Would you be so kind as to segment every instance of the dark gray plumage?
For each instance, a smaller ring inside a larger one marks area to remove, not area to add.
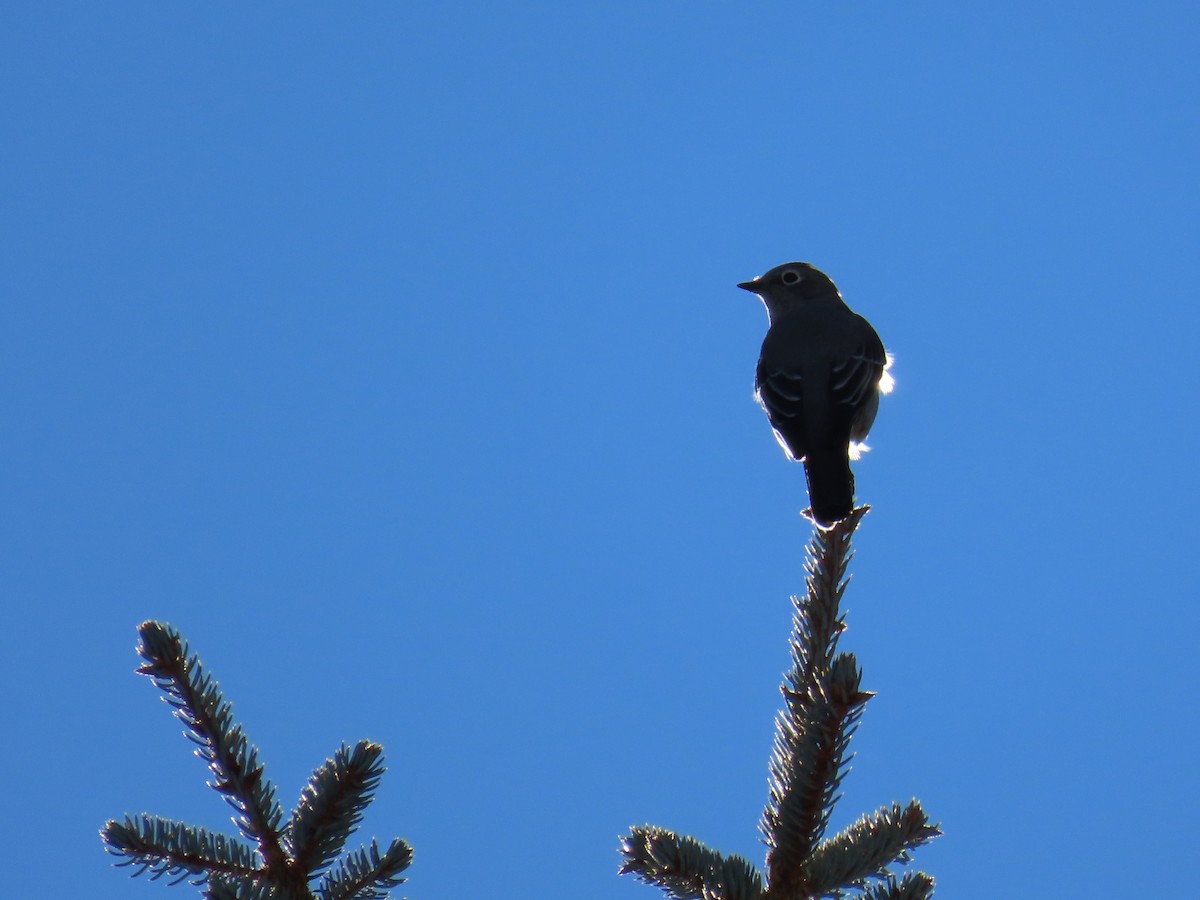
[[[761,297],[771,324],[764,340],[756,374],[756,396],[765,411],[781,446],[791,458],[804,461],[809,490],[811,518],[825,528],[848,515],[854,505],[854,478],[849,464],[876,418],[880,395],[890,389],[891,378],[885,372],[888,361],[882,342],[870,324],[846,306],[832,280],[808,263],[794,262],[780,265],[754,280],[737,285]]]

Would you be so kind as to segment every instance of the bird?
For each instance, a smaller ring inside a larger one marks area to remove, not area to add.
[[[833,281],[824,273],[805,261],[780,264],[759,277],[736,285],[760,297],[770,320],[755,374],[755,396],[765,412],[780,445],[789,458],[804,462],[810,505],[805,514],[824,530],[851,513],[854,503],[854,479],[849,460],[857,459],[878,411],[880,395],[891,391],[890,358],[871,323],[848,308]]]

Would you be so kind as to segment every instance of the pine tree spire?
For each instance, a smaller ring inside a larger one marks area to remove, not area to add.
[[[853,533],[869,508],[863,505],[829,529],[816,529],[806,557],[806,594],[792,597],[794,612],[790,643],[792,664],[783,681],[784,708],[777,716],[775,742],[770,764],[769,801],[759,826],[768,849],[766,878],[742,856],[725,856],[694,839],[653,826],[634,827],[622,841],[623,864],[620,870],[661,888],[669,898],[715,900],[806,900],[851,891],[871,900],[924,900],[933,894],[933,878],[915,871],[898,880],[889,867],[909,862],[909,852],[941,833],[915,799],[904,807],[897,803],[861,817],[842,832],[826,840],[825,833],[851,759],[848,745],[871,694],[861,688],[862,673],[853,654],[837,651],[839,638],[847,626],[839,605],[847,585]]]

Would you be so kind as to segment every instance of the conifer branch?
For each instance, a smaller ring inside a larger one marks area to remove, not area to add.
[[[632,827],[629,836],[622,839],[622,852],[625,860],[619,871],[623,874],[634,874],[640,881],[658,886],[673,900],[753,900],[763,893],[762,877],[751,863],[737,855],[724,856],[689,837],[677,835],[665,829],[652,826]]]
[[[838,607],[848,581],[846,574],[851,557],[850,537],[868,508],[860,507],[830,530],[817,530],[808,550],[806,596],[793,598],[792,666],[781,689],[786,707],[778,716],[774,749],[770,765],[770,800],[760,826],[768,847],[768,876],[773,889],[803,892],[808,889],[806,862],[823,835],[849,761],[847,746],[871,694],[861,691],[861,674],[852,654],[835,655],[837,642],[846,625]]]
[[[147,662],[137,670],[152,678],[174,708],[176,717],[186,726],[188,736],[198,747],[197,753],[207,762],[215,780],[210,783],[236,812],[234,822],[246,837],[256,842],[269,870],[275,870],[287,864],[277,828],[283,815],[274,789],[240,725],[233,722],[232,706],[224,697],[217,683],[205,673],[197,656],[189,653],[189,649],[176,629],[148,620],[139,627],[141,643],[137,651]]]
[[[365,740],[359,742],[352,751],[343,744],[332,758],[314,772],[303,792],[286,831],[286,840],[296,865],[313,875],[322,871],[340,854],[349,836],[361,821],[364,811],[371,801],[384,769],[382,762],[383,747]]]
[[[326,875],[317,891],[324,900],[349,900],[354,897],[363,900],[375,900],[386,897],[386,890],[396,886],[406,880],[398,875],[407,868],[411,862],[413,854],[411,847],[402,839],[396,838],[384,854],[380,854],[377,842],[373,840],[368,848],[361,848],[345,857],[337,867]]]
[[[124,822],[109,820],[102,830],[102,836],[109,852],[126,860],[117,865],[139,865],[136,876],[150,870],[152,879],[178,875],[174,884],[188,877],[213,872],[236,874],[251,874],[259,868],[253,849],[234,838],[157,816],[143,814],[139,816],[126,816]]]
[[[818,530],[808,549],[805,597],[793,597],[792,665],[781,688],[786,705],[777,718],[769,784],[770,800],[760,826],[767,845],[768,888],[756,869],[740,857],[726,857],[689,837],[651,826],[635,827],[622,843],[624,861],[620,870],[661,888],[671,900],[755,900],[813,900],[820,897],[845,897],[847,890],[866,900],[929,900],[934,881],[925,873],[911,872],[898,881],[887,867],[909,861],[910,851],[941,833],[915,799],[905,807],[896,804],[864,817],[834,838],[822,840],[850,763],[849,743],[872,693],[862,690],[862,674],[854,654],[836,650],[846,624],[839,605],[848,582],[851,536],[868,507],[860,507],[828,530]]]
[[[894,876],[890,876],[882,882],[871,886],[861,896],[861,900],[927,900],[933,895],[934,879],[922,871],[907,872],[902,879],[897,880]]]
[[[942,833],[930,823],[920,804],[914,799],[905,807],[897,803],[861,817],[844,831],[825,842],[814,852],[807,867],[810,890],[815,894],[824,893],[846,885],[864,885],[868,878],[884,878],[888,876],[887,867],[895,862],[908,862],[910,851]]]
[[[351,751],[344,743],[332,757],[314,771],[285,830],[277,829],[282,815],[255,749],[232,718],[231,707],[176,630],[158,622],[141,624],[139,652],[146,663],[137,670],[151,677],[162,690],[216,778],[210,785],[240,814],[234,820],[245,835],[257,841],[258,851],[235,839],[181,823],[146,815],[107,822],[101,833],[108,851],[126,860],[117,865],[141,865],[134,874],[177,875],[176,883],[194,875],[193,884],[204,885],[208,900],[315,900],[310,885],[338,856],[372,800],[384,769],[381,745],[360,740]],[[335,870],[326,872],[319,890],[325,900],[378,900],[387,896],[386,891],[405,880],[398,875],[411,863],[413,851],[404,840],[396,838],[382,854],[376,842],[345,857]]]
[[[850,548],[851,536],[870,507],[855,508],[849,516],[829,530],[817,530],[806,552],[806,595],[802,598],[792,596],[793,607],[791,648],[793,667],[787,678],[792,697],[800,698],[819,687],[823,673],[830,671],[838,640],[845,627],[844,616],[840,612],[840,601],[849,582],[847,571],[853,555]]]

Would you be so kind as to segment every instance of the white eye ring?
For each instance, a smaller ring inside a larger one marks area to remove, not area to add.
[[[792,286],[799,283],[802,279],[801,275],[795,270],[787,269],[781,275],[781,282],[786,286]]]

